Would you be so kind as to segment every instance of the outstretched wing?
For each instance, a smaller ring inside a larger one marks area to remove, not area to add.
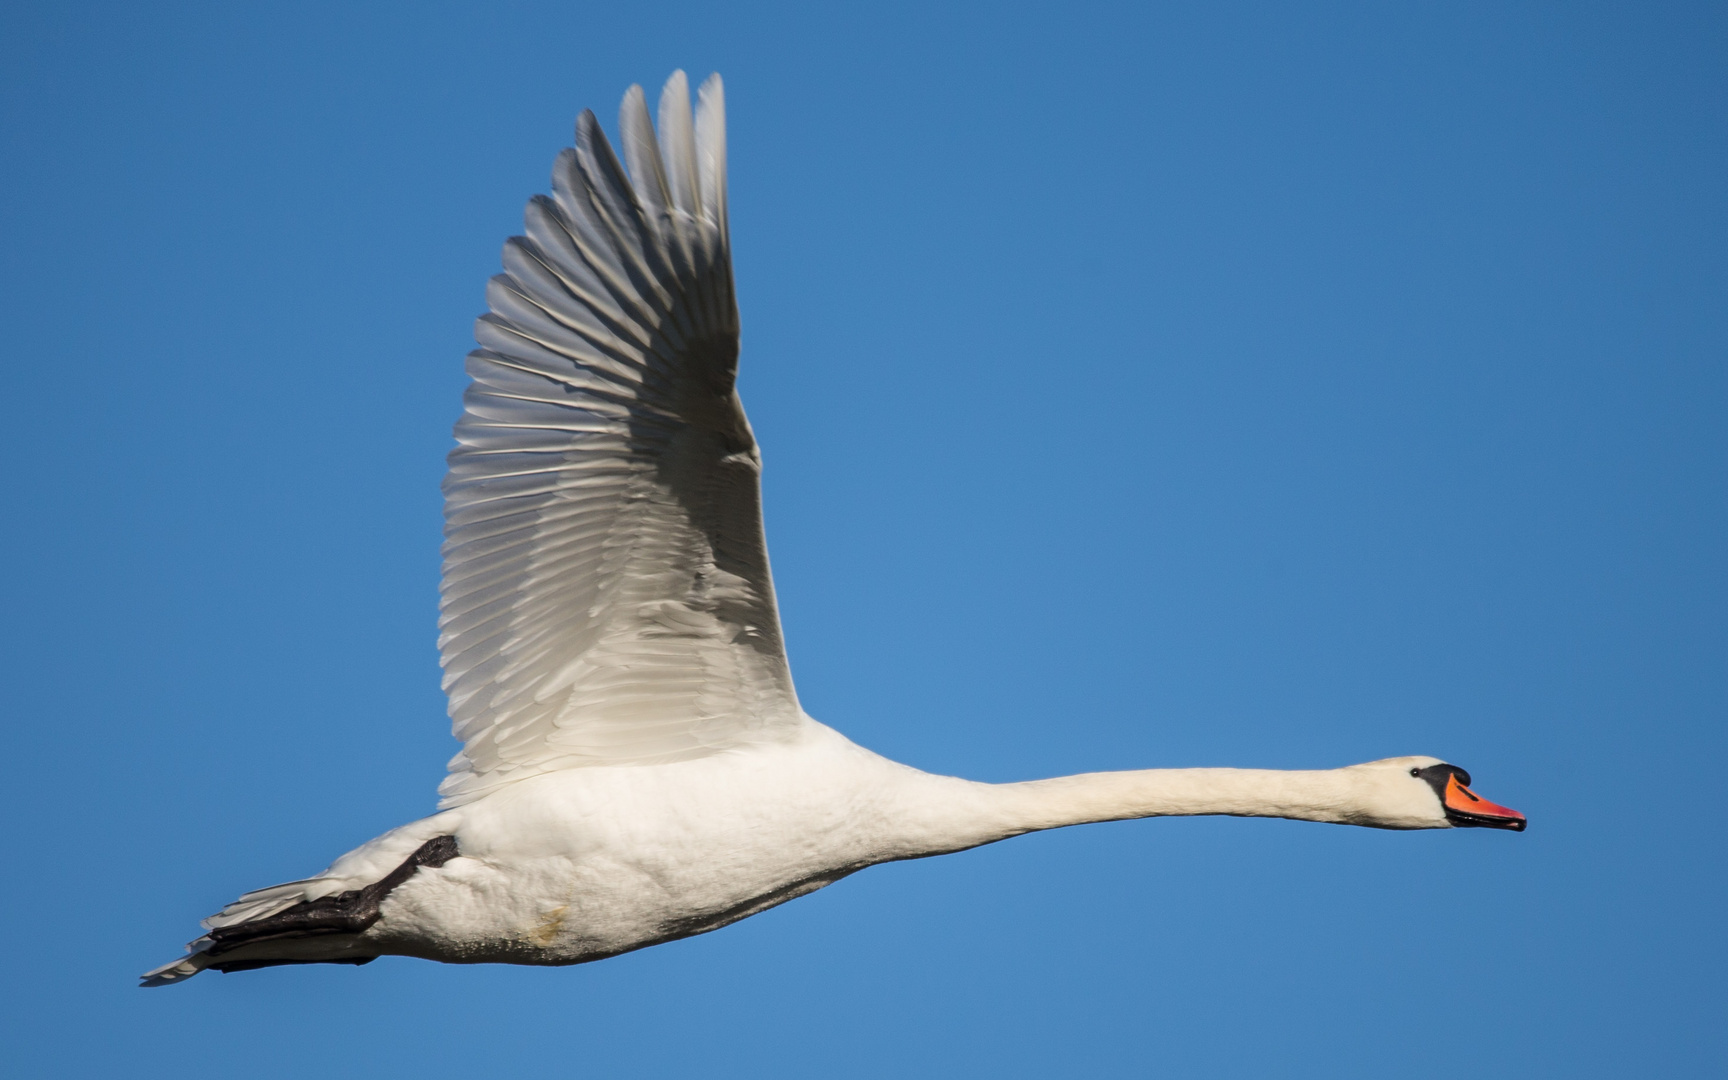
[[[694,117],[684,74],[676,71],[660,96],[658,139],[639,86],[627,92],[619,116],[628,178],[590,112],[578,120],[575,149],[563,151],[553,169],[553,197],[535,196],[526,210],[526,235],[506,242],[503,274],[492,278],[467,369],[472,377],[445,485],[446,516],[440,645],[454,733],[464,744],[440,790],[448,807],[522,778],[576,766],[674,761],[791,733],[801,719],[783,648],[761,521],[758,450],[734,387],[739,335],[728,242],[723,94],[717,74],[703,84]]]

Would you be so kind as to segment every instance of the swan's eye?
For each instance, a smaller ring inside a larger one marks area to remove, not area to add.
[[[1412,767],[1410,770],[1410,775],[1413,777],[1419,777],[1421,772],[1420,768],[1416,767]]]

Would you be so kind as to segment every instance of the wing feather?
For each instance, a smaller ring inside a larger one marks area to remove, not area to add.
[[[622,165],[590,112],[578,120],[576,144],[554,162],[552,195],[532,198],[525,213],[525,235],[508,240],[467,365],[471,379],[446,482],[446,534],[440,643],[453,730],[464,743],[440,792],[455,806],[516,780],[564,768],[677,760],[791,734],[801,717],[786,663],[762,530],[757,446],[734,389],[739,336],[726,219],[723,95],[717,75],[704,83],[693,115],[686,78],[678,71],[661,93],[657,133],[639,86],[626,93],[621,111]]]

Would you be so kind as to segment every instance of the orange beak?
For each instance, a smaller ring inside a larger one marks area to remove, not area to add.
[[[1514,810],[1482,799],[1461,783],[1456,775],[1450,775],[1443,799],[1447,816],[1456,825],[1492,827],[1521,831],[1525,829],[1527,821],[1524,815]]]

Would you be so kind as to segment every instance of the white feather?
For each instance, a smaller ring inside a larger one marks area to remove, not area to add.
[[[756,443],[733,388],[739,333],[725,225],[723,109],[717,80],[704,85],[701,114],[693,119],[684,76],[678,72],[661,95],[658,138],[639,86],[627,92],[619,116],[629,180],[590,113],[579,120],[576,150],[560,157],[554,172],[555,197],[529,203],[525,233],[506,243],[503,274],[493,279],[468,368],[472,377],[445,486],[447,519],[441,644],[454,731],[465,744],[441,790],[445,806],[460,805],[512,781],[568,767],[687,759],[749,742],[788,737],[800,715],[783,651],[762,531]]]

